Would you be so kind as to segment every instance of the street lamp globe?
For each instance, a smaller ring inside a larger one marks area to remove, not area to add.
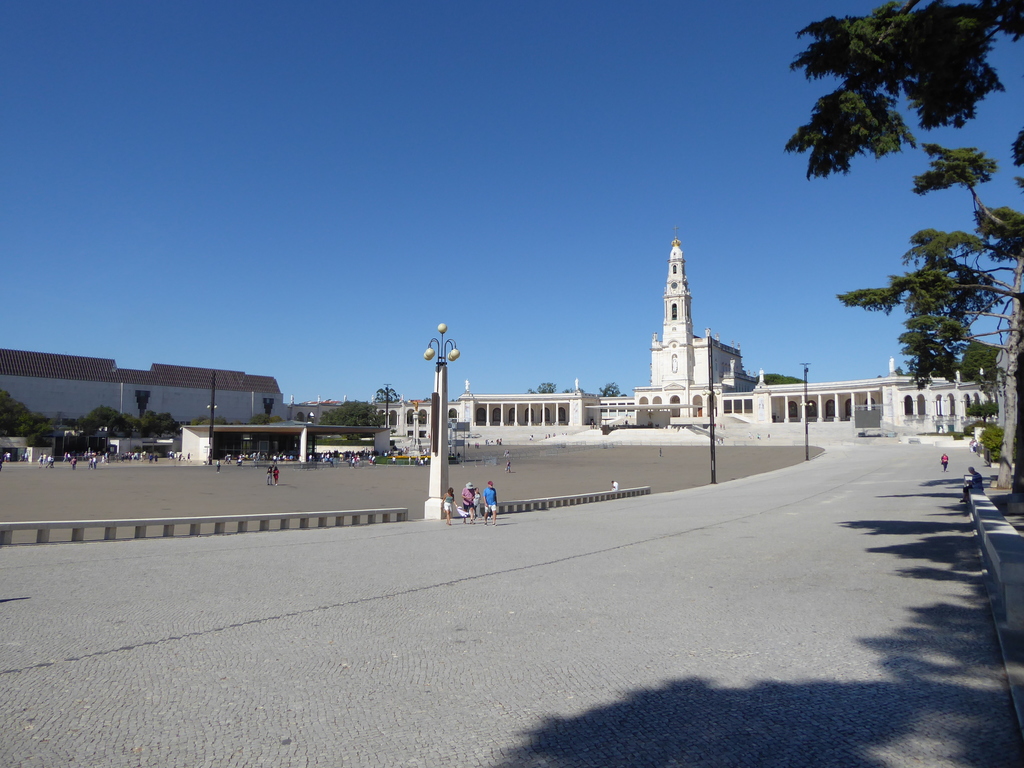
[[[437,327],[438,332],[443,333],[441,334],[447,333],[448,328],[446,324],[444,323],[440,323]]]
[[[436,354],[435,350],[432,348],[428,348],[423,355],[424,359],[428,361],[433,359]]]
[[[451,350],[451,351],[448,355],[448,360],[453,361],[457,360],[460,355],[460,351],[456,348]]]

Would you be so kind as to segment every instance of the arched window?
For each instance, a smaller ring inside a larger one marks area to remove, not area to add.
[[[944,402],[942,396],[938,395],[935,400],[936,407],[935,414],[937,416],[945,415],[943,406]]]
[[[421,409],[418,415],[420,424],[426,424],[428,419],[427,417],[427,413],[425,409]]]
[[[669,404],[679,404],[680,400],[679,396],[673,395],[670,399]],[[673,408],[671,411],[671,417],[680,417],[680,408]]]
[[[949,411],[949,415],[954,416],[956,415],[956,400],[953,394],[948,395]]]
[[[674,374],[678,372],[678,355],[672,355],[671,360],[671,370]]]
[[[509,408],[507,417],[506,424],[513,425],[516,423],[515,412],[515,407]]]
[[[703,417],[703,401],[701,396],[698,395],[694,396],[691,404],[695,407],[694,412],[695,416],[699,417]]]
[[[924,395],[917,395],[917,415],[922,416],[926,414],[926,401]]]
[[[973,401],[974,405],[980,405],[980,398],[978,394],[974,394]]]
[[[677,266],[678,265],[674,264],[672,266],[672,271],[673,275],[677,274]]]
[[[806,412],[808,419],[816,419],[818,416],[818,406],[815,400],[808,401]]]
[[[448,414],[448,418],[451,419],[456,419],[458,418],[458,414],[456,409],[449,409]]]
[[[499,424],[501,420],[501,412],[499,406],[492,409],[491,420],[493,424]]]
[[[648,400],[646,396],[642,396],[639,401],[639,404],[643,405],[648,404]]]
[[[671,320],[678,320],[678,305],[674,303],[671,306]]]
[[[845,402],[844,407],[844,420],[850,420],[852,417],[853,404],[852,399],[848,398]]]
[[[296,421],[304,422],[305,421],[305,417],[303,413],[304,412],[297,412],[295,418]]]
[[[482,407],[476,408],[475,420],[476,425],[484,425],[486,421],[486,409]]]
[[[565,407],[558,407],[558,417],[559,423],[563,425],[567,423],[566,412]]]
[[[834,420],[836,415],[835,401],[832,399],[828,399],[825,404],[825,413],[826,419]]]
[[[662,400],[660,396],[655,396],[652,401],[653,404],[661,404]]]
[[[543,419],[545,423],[550,423],[551,419],[550,412],[550,408],[544,406],[543,411]]]
[[[904,415],[910,416],[914,415],[914,400],[912,396],[908,395],[904,398]]]
[[[798,419],[798,407],[796,401],[788,401],[788,415],[789,419],[794,420]]]
[[[964,412],[963,410],[964,415],[967,415],[967,409],[969,409],[971,405],[971,395],[965,395],[964,398]]]
[[[414,415],[415,413],[413,409],[408,409],[406,416],[406,423],[411,426],[414,422]]]

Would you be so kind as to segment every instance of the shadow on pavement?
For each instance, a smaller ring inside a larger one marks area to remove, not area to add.
[[[847,682],[822,680],[795,683],[766,681],[742,688],[726,688],[702,678],[677,679],[657,688],[634,690],[622,700],[575,717],[552,717],[524,736],[524,743],[498,765],[504,768],[563,768],[589,766],[672,768],[710,766],[843,766],[847,768],[880,768],[896,765],[949,765],[994,768],[1024,765],[1024,750],[1007,689],[985,592],[980,582],[978,553],[962,515],[957,522],[854,521],[843,524],[873,536],[920,536],[919,540],[869,550],[920,563],[902,573],[908,577],[963,581],[974,589],[965,604],[939,603],[915,609],[909,622],[884,636],[859,641],[878,655],[879,680]]]

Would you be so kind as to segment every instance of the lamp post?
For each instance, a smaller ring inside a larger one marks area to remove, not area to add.
[[[716,467],[716,446],[715,423],[715,402],[713,356],[713,341],[710,328],[706,328],[706,335],[708,359],[708,400],[710,420],[710,450],[711,472],[711,484],[717,484]]]
[[[800,363],[803,367],[804,388],[803,395],[803,407],[802,411],[804,422],[805,444],[805,461],[809,461],[809,425],[807,415],[807,410],[809,405],[808,394],[808,373],[809,363]]]
[[[388,429],[388,447],[390,452],[390,402],[399,400],[397,394],[391,387],[390,384],[385,384],[383,388],[379,389],[376,394],[376,399],[379,403],[382,398],[385,403],[385,409],[384,413],[385,417],[385,425]]]
[[[430,464],[428,496],[424,504],[424,519],[441,519],[441,504],[449,483],[447,416],[447,363],[458,359],[460,353],[453,339],[444,339],[449,327],[442,323],[436,326],[441,338],[432,338],[423,356],[425,360],[430,361],[436,357],[434,387],[431,399],[430,438]]]
[[[211,402],[209,406],[210,415],[209,438],[209,448],[208,465],[212,465],[214,460],[213,454],[214,450],[214,432],[215,434],[214,422],[216,405],[215,401],[216,395],[216,371],[213,371],[211,382]]]

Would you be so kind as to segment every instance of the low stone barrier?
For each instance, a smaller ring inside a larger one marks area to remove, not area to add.
[[[981,551],[995,589],[995,599],[1000,604],[992,606],[996,615],[1004,620],[1009,629],[1024,630],[1024,537],[1009,523],[985,494],[979,491],[971,491],[970,498],[972,518],[979,537]]]
[[[0,523],[0,545],[15,545],[15,533],[19,531],[35,531],[35,540],[16,543],[50,543],[52,531],[70,531],[70,542],[116,540],[118,529],[132,529],[134,539],[148,538],[149,529],[160,528],[162,537],[175,537],[178,530],[188,526],[188,536],[211,534],[217,535],[255,531],[288,530],[296,520],[299,529],[335,527],[408,521],[408,510],[403,508],[383,508],[367,510],[326,511],[244,515],[104,520],[56,521],[33,521]],[[88,530],[97,531],[97,537],[85,538]],[[99,529],[103,530],[102,540],[98,535]]]
[[[499,502],[499,514],[540,510],[590,503],[600,502],[651,494],[651,488],[649,486],[629,489],[621,489],[617,491],[611,491],[534,499]]]
[[[118,540],[118,530],[130,529],[134,539],[150,538],[149,530],[160,528],[162,537],[173,538],[188,525],[188,536],[233,534],[254,531],[289,530],[293,521],[298,521],[298,529],[321,528],[409,521],[409,512],[404,507],[378,509],[219,516],[67,521],[33,521],[0,523],[0,546],[51,542],[51,531],[70,531],[70,542]],[[652,489],[648,486],[628,489],[503,502],[499,502],[499,514],[543,510],[648,495]],[[15,541],[15,533],[21,531],[35,531],[35,540]],[[87,538],[86,531],[97,531],[95,536]]]

